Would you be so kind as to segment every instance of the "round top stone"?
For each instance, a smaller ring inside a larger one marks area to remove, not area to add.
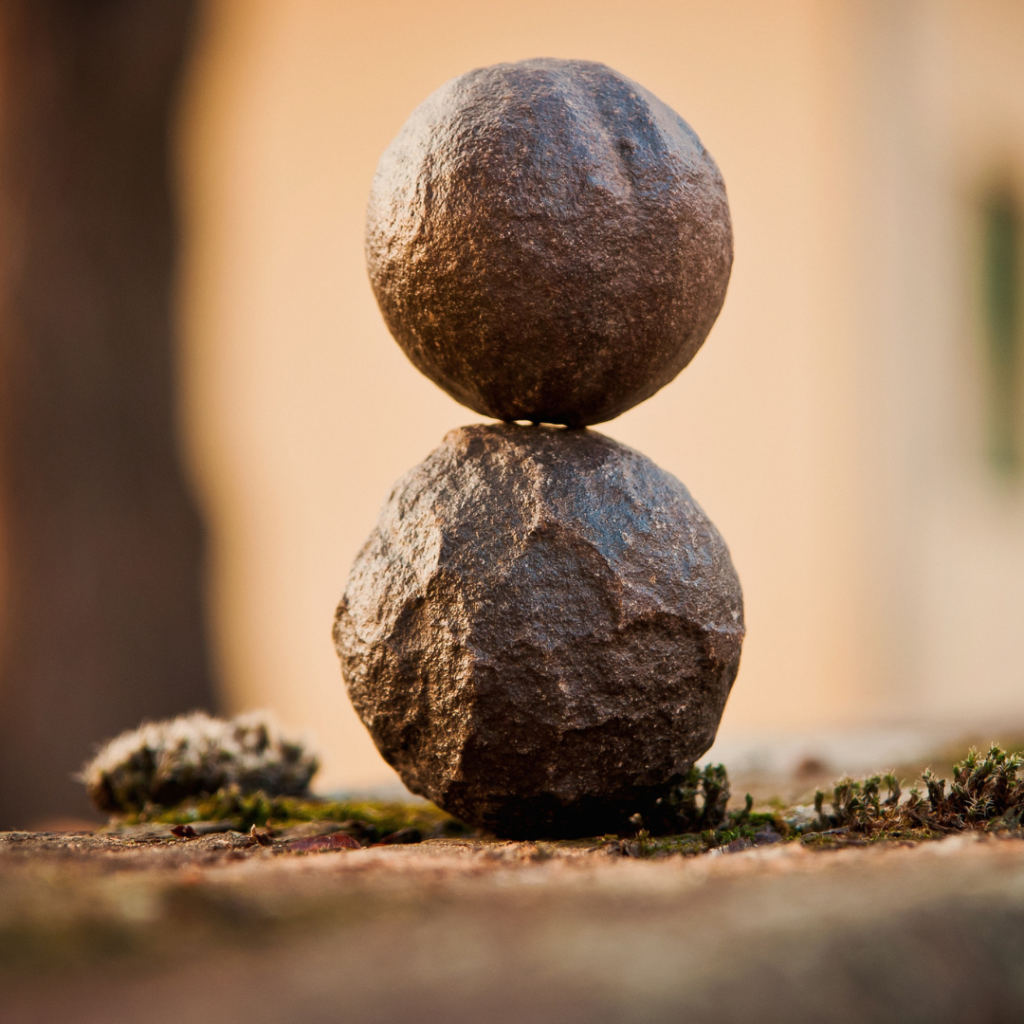
[[[415,110],[380,160],[368,203],[366,253],[370,281],[389,329],[415,366],[461,403],[492,418],[583,426],[611,419],[655,393],[689,363],[705,339],[723,304],[732,262],[732,233],[725,187],[716,164],[687,122],[645,89],[602,63],[537,59],[473,70],[441,87]]]

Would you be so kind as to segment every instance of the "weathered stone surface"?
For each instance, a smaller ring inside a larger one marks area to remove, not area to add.
[[[441,446],[396,485],[353,568],[336,620],[335,638],[352,701],[385,758],[397,769],[407,786],[466,821],[512,837],[593,835],[628,828],[627,819],[663,794],[711,744],[738,667],[743,630],[741,589],[723,540],[680,482],[639,453],[595,432],[509,425],[476,425],[449,432]]]
[[[369,201],[366,248],[370,279],[389,328],[414,364],[461,403],[497,419],[587,425],[610,419],[653,394],[677,375],[698,351],[722,306],[732,263],[732,233],[725,187],[717,166],[686,122],[645,89],[602,64],[545,58],[478,69],[446,84],[417,108],[380,160]]]
[[[1024,1020],[1024,844],[1020,840],[959,836],[909,849],[884,843],[819,855],[800,843],[713,857],[632,860],[568,844],[467,841],[285,856],[242,836],[96,849],[79,837],[36,837],[0,833],[0,1018],[6,1024],[74,1021],[78,1024],[181,1024],[183,1002],[205,1020],[251,1024],[328,1021],[521,1024],[620,1024],[624,1021],[801,1024],[868,1022],[872,1024],[1002,1024]]]

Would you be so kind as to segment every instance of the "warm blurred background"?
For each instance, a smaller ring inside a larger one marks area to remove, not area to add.
[[[394,781],[347,703],[330,639],[331,618],[350,564],[392,483],[455,426],[475,419],[414,370],[387,335],[362,268],[363,208],[377,159],[412,109],[441,83],[475,66],[542,55],[601,60],[642,83],[691,122],[722,168],[732,205],[737,257],[724,312],[701,353],[673,385],[601,430],[645,452],[688,485],[728,540],[747,595],[748,642],[718,748],[861,730],[1024,730],[1024,2],[1012,0],[676,0],[672,2],[401,0],[133,0],[0,0],[0,512],[5,538],[0,686],[0,826],[86,810],[68,774],[111,731],[192,706],[269,707],[289,726],[314,733],[325,755],[321,789],[368,789]],[[205,564],[196,511],[207,524]],[[209,631],[199,616],[204,585]]]

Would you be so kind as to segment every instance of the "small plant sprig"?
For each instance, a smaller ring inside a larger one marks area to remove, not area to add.
[[[862,780],[842,779],[834,784],[830,812],[824,809],[825,793],[820,790],[816,792],[814,806],[819,819],[813,831],[820,831],[843,828],[859,831],[876,831],[899,823],[904,809],[900,807],[901,785],[893,773],[874,775]],[[881,787],[884,783],[887,790],[886,799],[881,799]]]
[[[685,779],[670,790],[667,795],[658,799],[653,806],[643,817],[647,830],[653,835],[688,834],[734,829],[746,823],[750,817],[753,802],[750,794],[746,796],[744,809],[729,812],[727,808],[731,793],[727,770],[722,764],[691,768]]]

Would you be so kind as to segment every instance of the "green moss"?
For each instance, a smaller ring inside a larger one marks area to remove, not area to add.
[[[830,798],[821,790],[816,794],[815,807],[818,814],[817,832],[835,832],[839,830],[873,838],[913,839],[938,837],[960,831],[1018,831],[1024,814],[1024,755],[1008,752],[993,744],[984,756],[972,747],[966,757],[953,765],[953,781],[947,793],[947,783],[927,768],[903,801],[901,784],[894,774],[876,775],[860,780],[842,779],[834,784]],[[883,785],[886,791],[885,799],[880,795]],[[826,799],[830,801],[830,810],[825,807]]]
[[[640,857],[657,857],[671,854],[696,855],[720,848],[742,849],[752,845],[799,840],[809,848],[822,850],[889,842],[919,843],[966,831],[1024,835],[1024,755],[993,745],[984,756],[972,747],[966,757],[954,764],[951,785],[928,769],[921,774],[918,782],[905,796],[902,784],[893,772],[858,779],[840,778],[827,793],[818,790],[815,800],[816,816],[797,825],[797,816],[780,801],[772,801],[770,812],[753,812],[749,794],[742,809],[726,811],[730,785],[725,768],[720,765],[692,771],[686,781],[659,804],[662,816],[652,815],[653,829],[641,829],[633,838],[606,837],[606,845],[613,840],[622,854]]]
[[[335,801],[306,797],[273,796],[261,791],[244,793],[236,786],[228,786],[212,794],[189,798],[171,807],[149,804],[141,811],[123,816],[118,821],[127,824],[144,823],[189,824],[201,821],[229,822],[237,831],[248,831],[252,826],[278,828],[314,821],[351,822],[369,827],[382,836],[407,828],[415,828],[426,836],[466,835],[471,830],[432,804],[370,801]]]
[[[894,772],[837,781],[829,792],[816,793],[815,814],[799,818],[779,800],[772,803],[769,811],[754,811],[749,794],[739,809],[729,810],[730,788],[726,767],[717,764],[694,770],[642,817],[635,814],[636,834],[580,841],[584,844],[635,857],[690,856],[721,848],[735,850],[757,845],[798,840],[814,850],[884,842],[922,842],[965,830],[1024,834],[1024,756],[993,745],[984,756],[974,749],[954,765],[951,785],[927,769],[907,795]],[[152,804],[116,820],[126,824],[220,822],[241,832],[256,827],[284,828],[307,822],[350,823],[363,842],[411,828],[424,837],[468,836],[474,831],[431,804],[364,801],[336,801],[244,791],[234,784],[168,807]]]

